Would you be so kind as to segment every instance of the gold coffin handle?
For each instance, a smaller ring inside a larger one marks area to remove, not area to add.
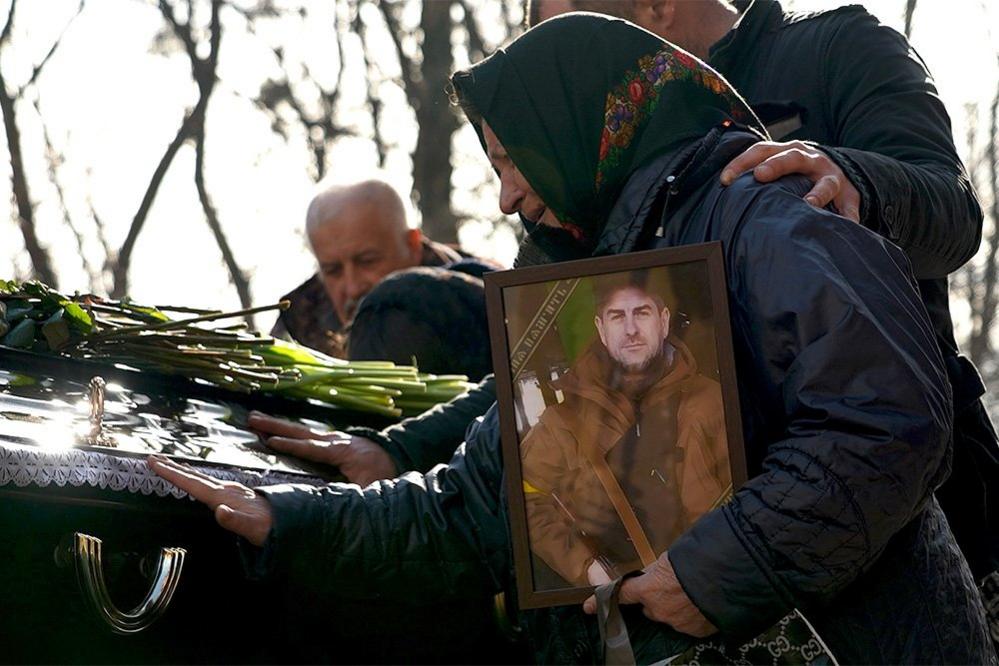
[[[181,548],[161,548],[152,585],[140,604],[130,611],[122,611],[112,601],[105,581],[102,560],[102,543],[101,539],[77,532],[73,537],[72,549],[78,583],[88,604],[116,634],[134,634],[146,629],[165,612],[178,585],[187,550]]]

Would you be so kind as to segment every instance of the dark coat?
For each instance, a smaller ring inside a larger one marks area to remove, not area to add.
[[[762,631],[794,607],[802,608],[843,663],[995,663],[975,585],[931,494],[948,470],[952,404],[942,362],[903,253],[872,232],[802,201],[808,181],[791,177],[771,185],[760,185],[748,174],[726,189],[716,184],[719,168],[753,140],[749,135],[731,132],[702,150],[667,208],[661,238],[654,235],[666,179],[690,160],[690,151],[663,157],[633,174],[611,216],[599,250],[607,254],[720,239],[723,243],[750,479],[729,504],[706,515],[671,548],[671,557],[683,587],[707,617],[731,638],[745,638]],[[281,486],[261,489],[274,507],[274,527],[254,569],[313,588],[315,594],[348,599],[464,598],[498,591],[510,582],[511,556],[504,501],[498,424],[495,407],[472,425],[449,465],[371,485]],[[594,660],[593,621],[571,608],[561,610],[560,628],[541,638],[542,660],[555,662]],[[629,626],[643,656],[670,631],[632,614]]]
[[[392,361],[401,365],[415,364],[421,372],[443,375],[464,375],[473,381],[479,382],[492,368],[489,344],[484,287],[481,279],[449,268],[417,267],[395,272],[382,280],[361,300],[347,334],[347,359],[352,360],[371,360]]]
[[[953,142],[950,120],[925,65],[904,38],[857,5],[822,12],[786,13],[775,0],[756,0],[749,5],[737,27],[711,49],[709,60],[750,103],[778,141],[807,140],[816,142],[841,167],[862,194],[861,223],[899,245],[908,255],[946,363],[955,399],[955,456],[953,474],[937,496],[978,579],[999,568],[999,444],[980,399],[986,389],[975,367],[958,352],[950,316],[947,277],[975,254],[982,236],[982,212]]]

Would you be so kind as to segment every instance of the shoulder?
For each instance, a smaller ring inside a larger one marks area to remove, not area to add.
[[[722,404],[722,397],[721,386],[719,382],[700,374],[694,374],[686,383],[683,389],[684,401],[693,406],[718,407]]]
[[[785,12],[779,25],[779,30],[789,33],[814,31],[819,30],[835,30],[854,22],[875,19],[866,8],[860,5],[849,5],[830,9],[807,11],[797,11]]]
[[[862,256],[870,260],[892,258],[895,263],[909,264],[901,250],[872,231],[826,209],[818,209],[804,201],[803,197],[811,189],[811,182],[804,176],[788,176],[771,183],[760,183],[748,172],[718,193],[717,203],[712,210],[712,217],[726,227],[729,259],[744,258],[753,262],[766,261],[767,272],[772,278],[775,272],[817,262],[825,264],[830,257],[842,255],[844,259],[854,259]],[[743,267],[758,272],[762,265],[752,263]]]
[[[872,48],[893,51],[899,49],[907,51],[909,47],[907,40],[898,31],[883,23],[861,5],[850,5],[833,9],[807,12],[786,13],[776,32],[776,37],[790,43],[807,43],[813,48],[817,46],[825,51],[846,54],[864,52]]]

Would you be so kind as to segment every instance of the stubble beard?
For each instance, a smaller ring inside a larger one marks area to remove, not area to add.
[[[635,375],[643,373],[663,355],[663,349],[661,343],[653,353],[648,356],[645,360],[637,363],[626,363],[617,358],[615,360],[620,369],[626,374],[631,375]]]

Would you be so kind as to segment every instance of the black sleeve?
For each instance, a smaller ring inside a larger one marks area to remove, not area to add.
[[[475,598],[500,591],[510,563],[505,513],[501,510],[502,463],[500,453],[498,420],[494,408],[469,433],[469,442],[460,446],[447,466],[440,466],[425,476],[412,472],[395,479],[376,482],[363,489],[356,485],[335,483],[321,487],[286,485],[257,488],[270,502],[275,520],[264,549],[244,548],[245,565],[251,577],[292,578],[297,585],[307,584],[319,594],[331,598],[408,600],[430,593],[439,598]]]
[[[483,415],[496,400],[493,375],[489,375],[467,393],[398,424],[379,431],[363,428],[349,428],[345,432],[374,440],[386,450],[395,462],[400,474],[410,471],[427,472],[436,465],[448,462],[464,439],[466,432],[470,425]]]
[[[742,226],[739,237],[728,249],[727,266],[743,413],[760,413],[756,430],[747,434],[747,457],[754,462],[751,477],[724,507],[706,514],[669,549],[679,581],[693,601],[716,626],[731,633],[761,631],[795,607],[806,609],[825,603],[872,565],[894,534],[918,515],[949,468],[951,399],[940,355],[902,251],[865,229],[802,202],[807,183],[794,190],[754,187],[757,199],[747,212],[731,209],[718,214]]]
[[[906,251],[918,279],[943,277],[960,267],[975,254],[981,239],[983,213],[954,145],[949,117],[926,67],[904,37],[863,10],[844,11],[842,25],[831,37],[824,59],[824,88],[827,92],[828,139],[821,147],[839,164],[865,195],[861,223],[900,245]]]

